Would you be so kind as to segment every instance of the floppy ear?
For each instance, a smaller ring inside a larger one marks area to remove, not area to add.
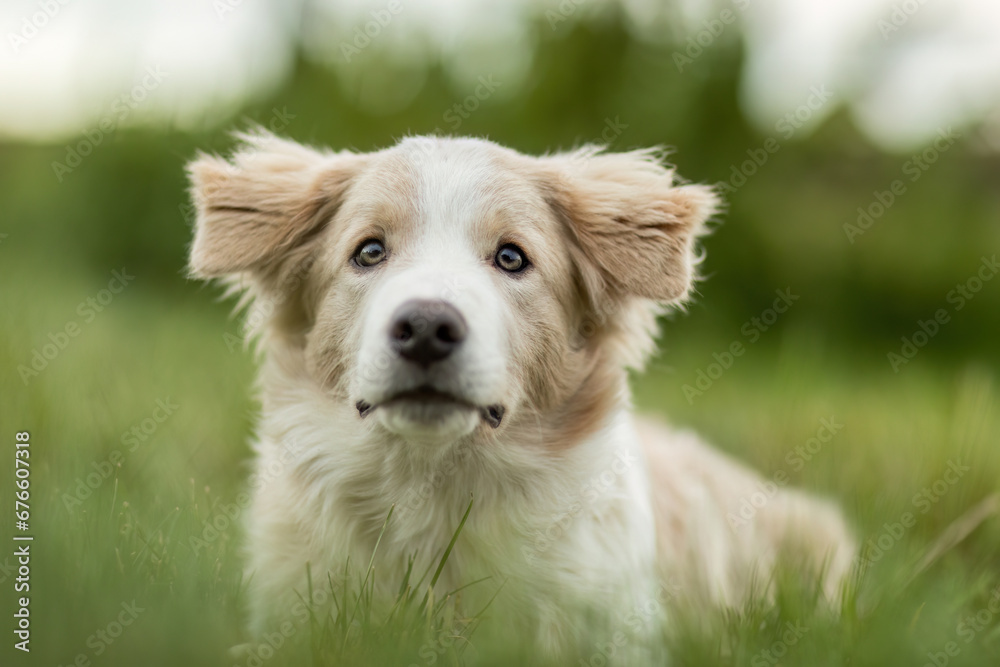
[[[599,148],[587,147],[574,153],[546,158],[552,171],[547,189],[550,204],[565,221],[584,259],[583,275],[592,299],[639,297],[662,303],[673,303],[685,300],[693,281],[696,262],[694,245],[706,222],[719,208],[719,199],[710,187],[699,185],[675,185],[674,171],[663,166],[652,149],[615,154],[602,154]]]
[[[363,161],[363,156],[350,153],[325,153],[264,133],[239,135],[243,143],[228,160],[203,154],[187,166],[196,213],[195,232],[189,259],[191,273],[196,277],[207,278],[246,272],[261,275],[275,271],[280,261],[320,232],[336,210]]]

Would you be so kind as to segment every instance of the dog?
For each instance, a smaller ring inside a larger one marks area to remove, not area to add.
[[[438,595],[486,577],[503,585],[462,599],[496,598],[490,611],[548,656],[562,656],[594,641],[594,627],[611,628],[654,595],[683,604],[736,606],[747,600],[787,548],[800,555],[834,604],[852,565],[856,545],[841,513],[831,502],[782,488],[739,530],[726,518],[765,481],[756,473],[702,443],[695,435],[632,414],[626,371],[641,368],[654,351],[658,315],[685,302],[697,276],[698,240],[721,203],[711,187],[681,183],[655,150],[610,153],[594,146],[537,158],[472,138],[412,137],[373,153],[322,151],[262,132],[250,132],[228,159],[200,153],[188,166],[196,215],[189,270],[198,279],[222,279],[249,309],[250,333],[259,345],[261,413],[255,439],[256,465],[247,531],[251,627],[259,632],[287,616],[309,587],[352,564],[374,564],[373,591],[391,600],[408,569],[431,568],[467,518],[434,587]]]

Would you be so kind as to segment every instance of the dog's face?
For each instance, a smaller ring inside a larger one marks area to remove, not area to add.
[[[675,186],[672,175],[645,152],[607,155],[592,151],[542,158],[531,158],[481,140],[414,138],[372,154],[323,153],[269,136],[253,136],[229,163],[206,155],[190,165],[198,217],[191,257],[192,272],[201,277],[234,276],[268,313],[265,345],[277,357],[294,358],[331,400],[352,406],[358,419],[410,441],[448,443],[477,432],[488,434],[548,415],[594,409],[601,393],[616,393],[606,372],[640,363],[652,345],[652,323],[657,304],[683,300],[692,280],[693,242],[716,205],[714,195],[702,186]]]

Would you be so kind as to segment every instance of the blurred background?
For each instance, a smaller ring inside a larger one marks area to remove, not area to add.
[[[223,153],[234,144],[230,132],[256,124],[309,144],[368,151],[413,134],[475,135],[533,154],[600,142],[615,151],[662,144],[686,180],[718,184],[728,207],[705,244],[704,279],[692,304],[665,320],[662,353],[636,382],[638,407],[692,427],[770,476],[779,472],[842,503],[861,536],[881,549],[872,587],[900,587],[870,632],[842,624],[788,656],[785,664],[919,664],[954,639],[963,649],[949,664],[997,664],[1000,625],[992,617],[963,644],[961,613],[988,608],[1000,570],[1000,534],[990,496],[1000,488],[1000,401],[995,385],[1000,362],[1000,4],[990,0],[565,0],[373,1],[298,0],[7,0],[0,9],[0,341],[3,439],[25,429],[33,436],[37,659],[65,665],[82,655],[98,664],[219,663],[222,650],[240,639],[241,595],[238,517],[219,523],[241,491],[253,415],[251,355],[244,351],[243,328],[215,289],[186,281],[184,268],[192,221],[183,166],[200,150]],[[750,664],[771,641],[767,631],[743,633],[728,627],[728,650],[713,642],[686,647],[689,664]],[[93,638],[133,599],[149,610],[112,644]],[[919,519],[887,548],[877,539],[907,511]],[[0,557],[0,611],[12,603],[11,572]],[[954,484],[934,486],[956,461],[971,468]],[[817,440],[825,418],[841,425],[832,439]],[[0,526],[15,530],[6,509]],[[736,341],[745,352],[726,356]]]

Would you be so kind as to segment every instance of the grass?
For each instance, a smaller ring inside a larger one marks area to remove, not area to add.
[[[249,664],[226,651],[242,642],[244,581],[239,550],[242,488],[249,452],[246,442],[256,409],[248,395],[254,372],[250,355],[229,349],[223,334],[239,335],[239,328],[209,291],[144,284],[142,273],[91,322],[83,323],[76,305],[105,286],[110,276],[95,275],[69,263],[41,272],[8,253],[6,269],[32,280],[0,284],[6,322],[0,334],[0,363],[13,371],[72,319],[82,329],[27,387],[14,371],[0,381],[5,439],[22,429],[32,432],[32,652],[27,661],[5,640],[0,652],[2,664],[198,665]],[[780,571],[777,599],[706,619],[676,616],[667,642],[678,665],[941,665],[993,665],[1000,661],[1000,616],[989,609],[1000,581],[1000,523],[995,516],[961,518],[1000,488],[1000,402],[993,369],[970,362],[956,367],[931,366],[919,357],[894,375],[881,352],[839,348],[792,320],[771,332],[690,404],[680,388],[729,344],[725,336],[691,335],[692,315],[668,325],[664,356],[635,382],[638,408],[696,428],[718,446],[754,464],[769,477],[782,470],[792,483],[838,499],[862,537],[887,546],[861,582],[858,603],[837,616],[815,611],[811,591],[787,571]],[[310,603],[307,623],[264,664],[524,664],[514,640],[491,642],[506,620],[463,608],[458,590],[436,599],[426,594],[429,571],[399,583],[400,597],[385,610],[370,600],[372,570],[359,563],[354,570],[313,585],[354,622]],[[12,575],[0,570],[3,612],[12,613]],[[825,418],[843,426],[827,442],[811,445]],[[954,462],[970,467],[953,483],[940,483]],[[601,647],[596,646],[573,664],[602,664]],[[158,423],[157,400],[178,406]],[[13,474],[3,473],[2,496],[11,497]],[[0,524],[7,536],[14,531],[9,511]],[[908,513],[914,520],[900,532],[893,527]],[[130,621],[115,638],[119,617]]]

